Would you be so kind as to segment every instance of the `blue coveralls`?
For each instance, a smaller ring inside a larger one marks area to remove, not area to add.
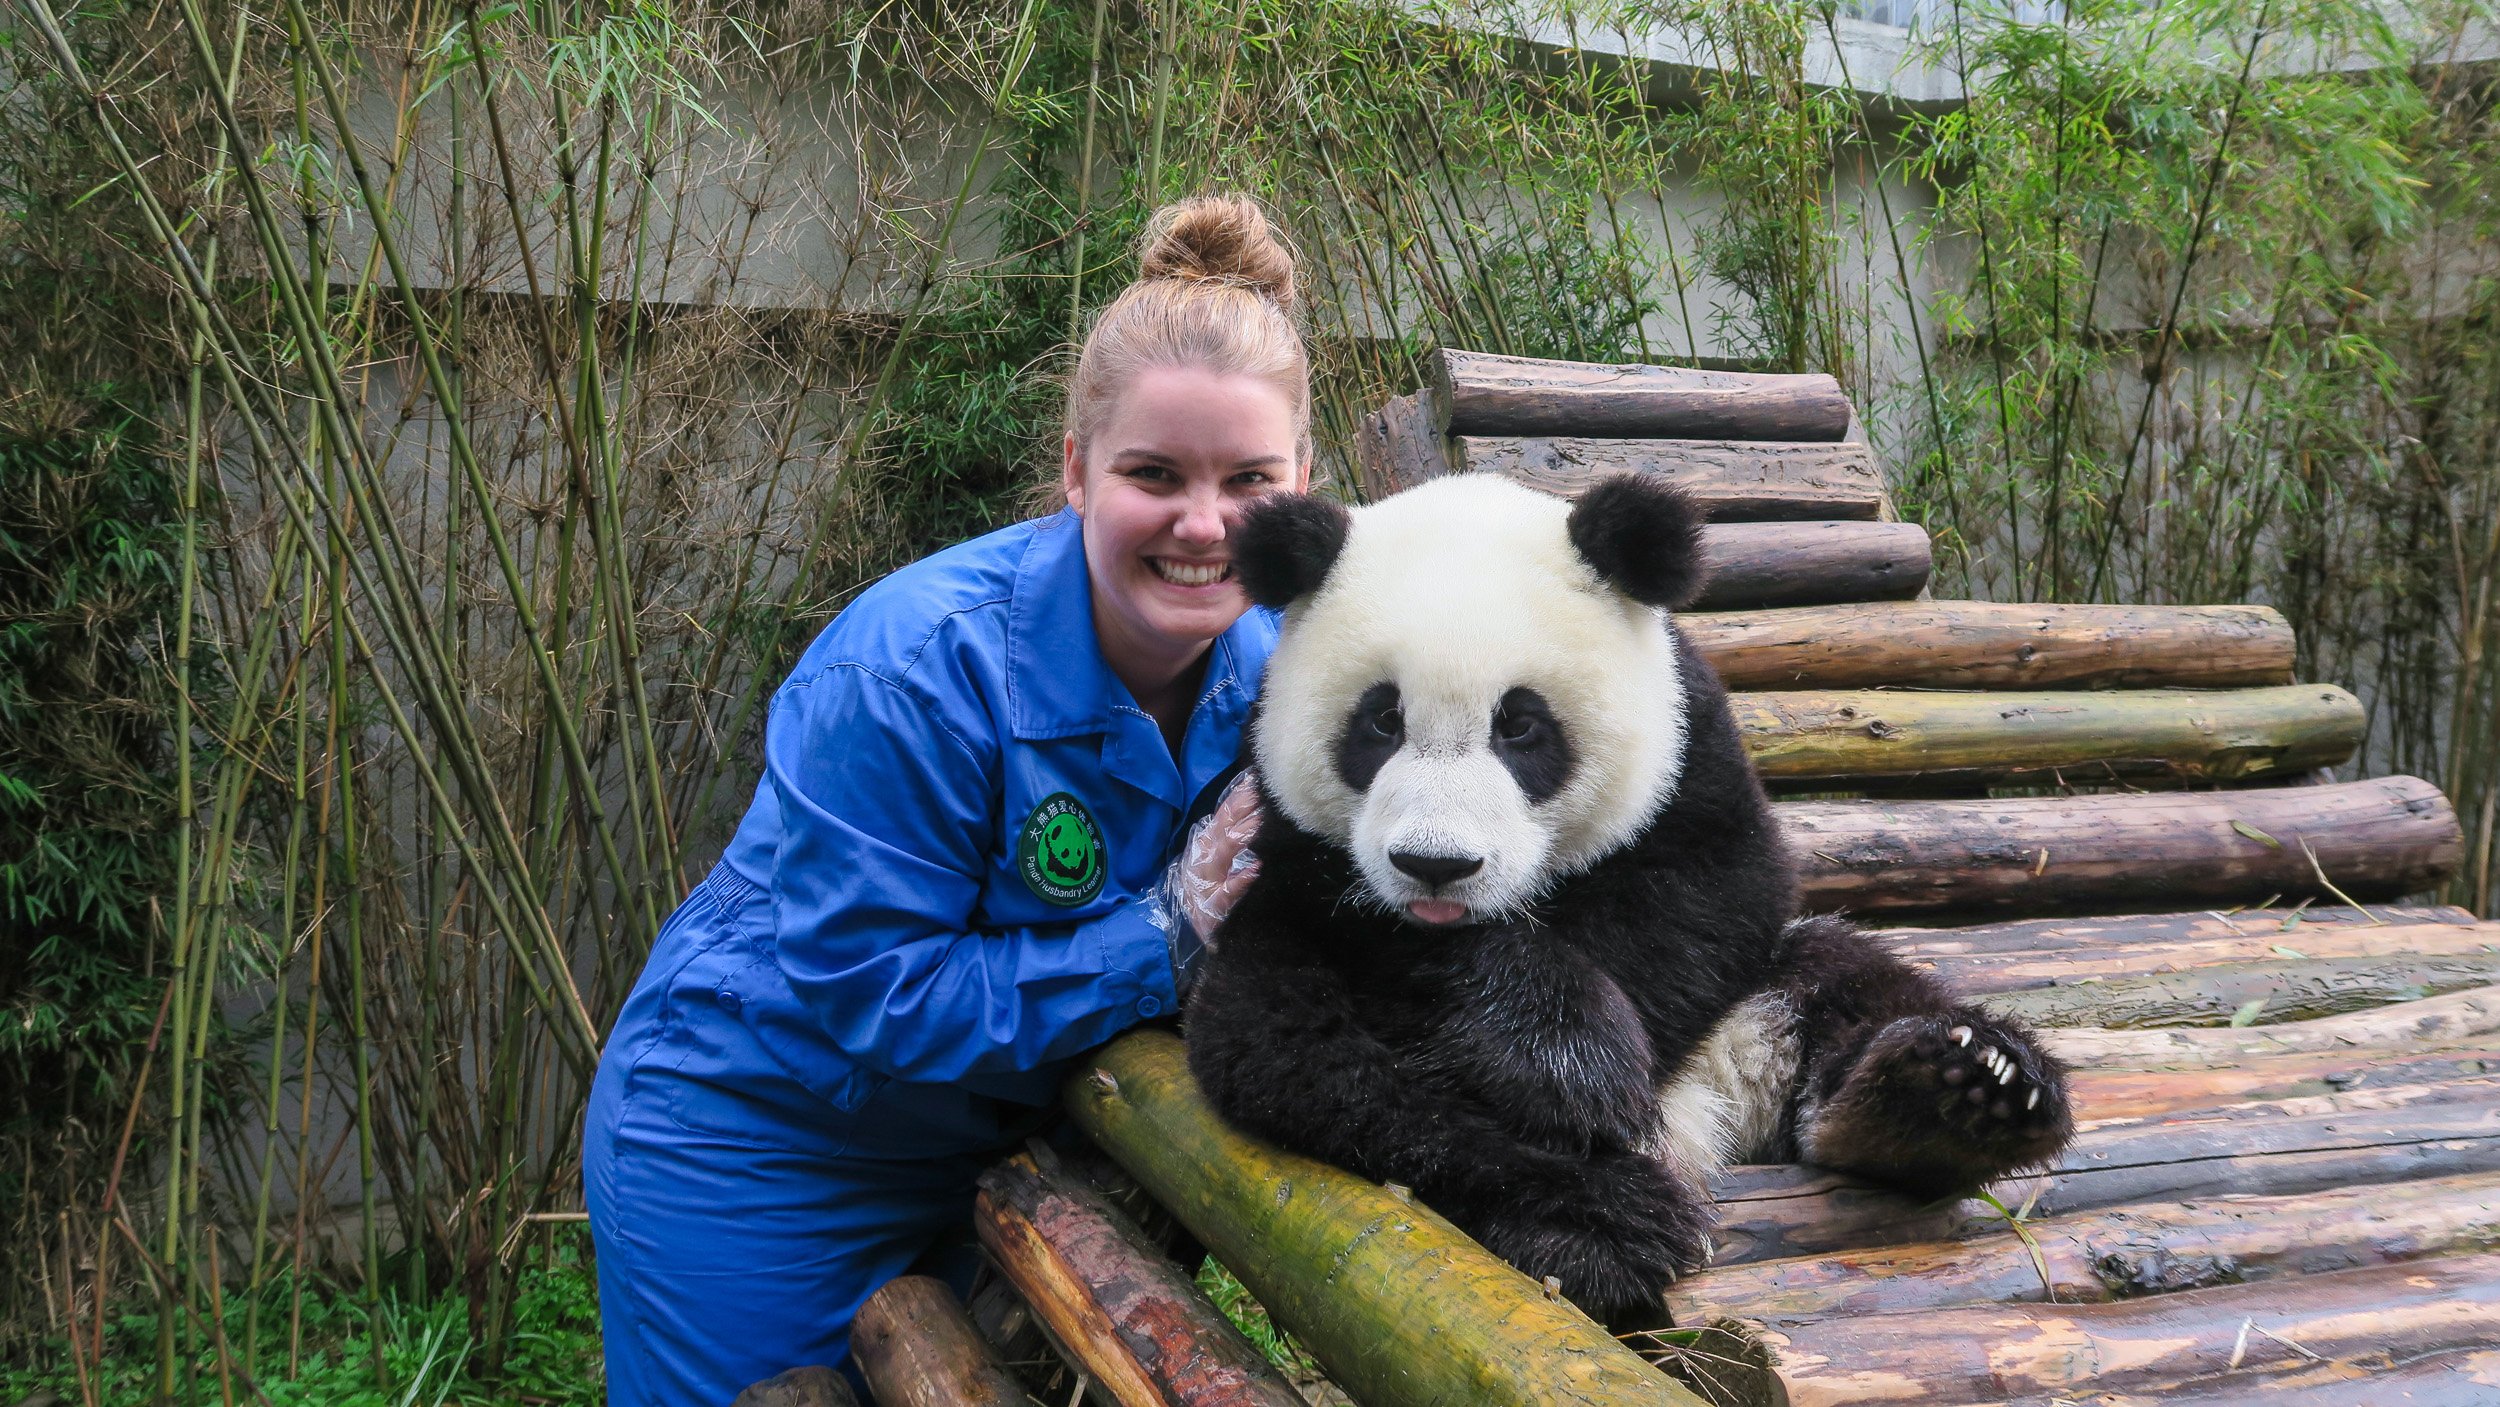
[[[745,1386],[796,1365],[843,1363],[852,1316],[870,1294],[968,1217],[974,1178],[987,1163],[1041,1126],[1071,1058],[1136,1023],[1176,1010],[1175,968],[1150,895],[1173,853],[1182,819],[1234,763],[1254,690],[1275,637],[1275,617],[1255,608],[1215,641],[1178,758],[1099,653],[1078,517],[1067,511],[957,545],[891,575],[863,594],[816,639],[774,697],[766,726],[764,779],[725,856],[667,922],[605,1048],[586,1119],[585,1184],[596,1245],[611,1407],[720,1407]]]

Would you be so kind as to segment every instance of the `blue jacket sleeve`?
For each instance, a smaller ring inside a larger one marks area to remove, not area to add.
[[[1093,921],[983,931],[970,926],[997,830],[998,760],[994,742],[967,740],[907,689],[860,664],[836,664],[781,690],[767,725],[766,780],[781,808],[782,836],[771,883],[778,962],[794,992],[846,1053],[866,1067],[909,1082],[983,1084],[982,1074],[1029,1071],[1095,1046],[1142,1019],[1176,1009],[1171,947],[1149,904],[1132,903]]]

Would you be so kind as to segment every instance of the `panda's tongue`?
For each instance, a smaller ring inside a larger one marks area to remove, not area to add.
[[[1427,899],[1412,901],[1407,906],[1408,913],[1421,921],[1432,924],[1448,924],[1457,922],[1465,917],[1467,910],[1464,904],[1450,900]]]

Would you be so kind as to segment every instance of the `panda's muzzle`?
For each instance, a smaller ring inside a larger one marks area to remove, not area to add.
[[[1391,862],[1399,871],[1436,888],[1457,882],[1477,873],[1484,865],[1480,857],[1427,855],[1403,851],[1392,851],[1389,855]]]

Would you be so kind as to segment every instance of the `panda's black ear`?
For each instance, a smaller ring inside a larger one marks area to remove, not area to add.
[[[1255,604],[1278,610],[1318,589],[1343,549],[1351,522],[1347,509],[1331,499],[1306,493],[1264,495],[1250,504],[1235,532],[1234,571],[1246,594]]]
[[[1707,575],[1701,549],[1702,512],[1684,493],[1655,478],[1626,473],[1601,481],[1581,497],[1569,514],[1568,534],[1576,550],[1604,581],[1643,604],[1677,610],[1698,597]]]

